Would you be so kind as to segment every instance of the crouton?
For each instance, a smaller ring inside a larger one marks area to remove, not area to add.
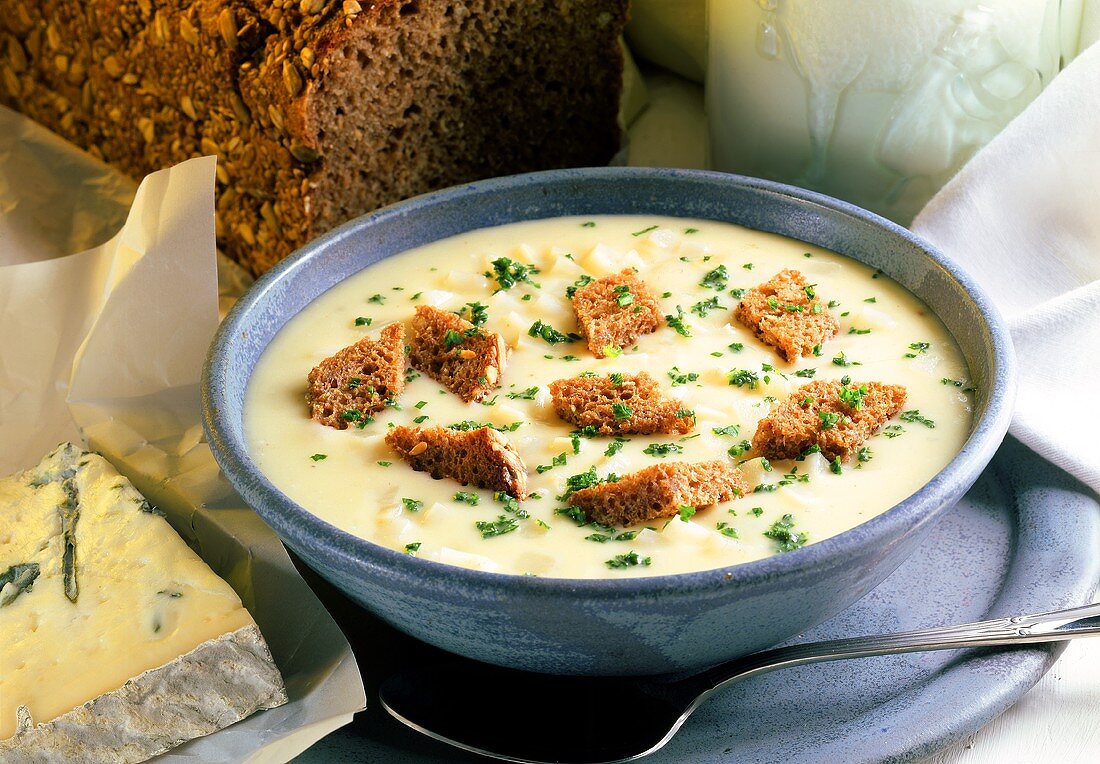
[[[504,372],[507,350],[504,340],[499,334],[487,332],[453,313],[430,306],[417,306],[412,323],[410,362],[413,367],[434,379],[468,403],[483,398],[500,384]]]
[[[768,281],[750,290],[735,308],[735,317],[752,330],[764,342],[774,347],[785,360],[792,362],[803,356],[811,355],[815,348],[839,333],[839,323],[817,297],[812,285],[806,285],[804,276],[797,270],[785,269]]]
[[[594,428],[600,435],[632,434],[683,434],[691,431],[695,423],[694,415],[681,410],[679,401],[664,396],[657,382],[643,371],[636,375],[611,374],[606,376],[582,376],[559,380],[549,384],[554,409],[561,419],[582,428]]]
[[[587,519],[603,524],[628,526],[657,518],[677,515],[682,506],[698,508],[741,497],[749,493],[751,488],[740,470],[721,460],[695,463],[675,462],[658,464],[624,476],[616,482],[610,482],[576,491],[568,499],[569,504],[583,510]]]
[[[632,269],[625,269],[621,273],[601,278],[577,289],[572,299],[572,304],[579,324],[585,333],[589,349],[598,358],[605,358],[608,348],[621,349],[633,343],[641,335],[653,332],[660,326],[661,316],[657,300],[650,288],[636,274]]]
[[[872,382],[843,385],[837,381],[820,380],[804,385],[760,421],[752,443],[754,452],[770,459],[789,459],[798,457],[815,447],[831,462],[839,457],[842,462],[847,462],[863,443],[905,406],[906,390],[903,386]]]
[[[527,470],[520,455],[502,434],[488,427],[483,427],[468,431],[458,431],[442,427],[425,428],[398,426],[386,434],[386,443],[415,470],[427,472],[435,479],[450,478],[464,485],[471,484],[478,487],[504,492],[520,500],[526,499]]]
[[[377,340],[365,338],[327,358],[311,370],[307,378],[309,387],[307,397],[313,419],[324,425],[340,429],[345,429],[382,409],[388,401],[395,400],[404,390],[406,361],[403,324],[395,323],[383,328]]]

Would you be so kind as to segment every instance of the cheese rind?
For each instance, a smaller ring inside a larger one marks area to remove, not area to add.
[[[287,702],[281,679],[257,626],[232,588],[217,576],[140,494],[102,458],[65,443],[32,469],[0,480],[0,650],[0,761],[141,761],[185,741],[232,724],[255,711]]]
[[[127,681],[124,685],[50,721],[35,726],[22,706],[19,716],[27,722],[11,739],[0,741],[0,759],[11,764],[64,764],[78,760],[87,764],[117,764],[143,761],[191,739],[206,735],[245,718],[259,710],[276,707],[288,702],[283,682],[257,626],[249,626],[204,643],[187,654]]]

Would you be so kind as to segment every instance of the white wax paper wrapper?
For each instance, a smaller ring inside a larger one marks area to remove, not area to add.
[[[61,440],[83,441],[113,462],[168,518],[214,570],[232,584],[259,624],[286,681],[290,702],[157,757],[159,762],[286,762],[332,730],[347,723],[366,704],[362,681],[347,640],[297,572],[278,538],[242,501],[220,475],[199,425],[199,383],[203,358],[219,319],[219,282],[213,232],[214,157],[196,159],[146,177],[133,197],[133,184],[17,114],[0,107],[0,475],[31,466]],[[246,281],[229,267],[220,273],[223,292],[239,289]]]

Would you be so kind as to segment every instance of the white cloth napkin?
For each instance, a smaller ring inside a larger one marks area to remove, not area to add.
[[[1073,61],[1025,111],[963,167],[914,220],[912,228],[964,267],[992,296],[1008,321],[1019,359],[1020,389],[1011,434],[1100,493],[1100,395],[1095,388],[1100,377],[1100,44],[1095,44]]]

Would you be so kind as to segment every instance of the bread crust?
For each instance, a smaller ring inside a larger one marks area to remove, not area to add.
[[[412,322],[412,334],[410,344],[410,362],[413,367],[434,379],[466,402],[481,400],[500,385],[504,375],[507,355],[507,346],[502,336],[477,327],[456,314],[430,306],[418,306]]]
[[[663,517],[675,516],[682,506],[700,508],[747,495],[752,490],[740,470],[723,461],[694,462],[671,462],[658,464],[624,476],[616,482],[610,482],[574,492],[569,498],[569,504],[581,508],[587,518],[603,524],[628,526]]]
[[[653,292],[633,269],[625,269],[619,273],[599,279],[577,289],[572,299],[572,304],[579,325],[583,328],[590,351],[598,358],[605,358],[608,348],[622,349],[632,344],[642,335],[656,331],[661,322],[661,315],[657,299]]]
[[[825,458],[831,461],[838,458],[843,462],[849,461],[867,439],[879,431],[887,421],[904,409],[907,394],[904,386],[875,382],[843,384],[838,381],[819,380],[802,386],[760,421],[752,442],[754,452],[769,459],[794,459],[816,446]],[[844,388],[850,391],[864,390],[858,408],[840,398]]]
[[[839,333],[839,323],[817,296],[813,285],[807,285],[803,273],[792,269],[784,269],[769,280],[750,290],[735,308],[734,317],[754,332],[762,341],[776,348],[781,357],[791,362],[814,353],[815,348]]]
[[[581,376],[554,381],[548,385],[555,411],[560,418],[580,428],[594,428],[600,435],[631,434],[686,434],[694,428],[695,420],[693,414],[682,412],[679,400],[665,397],[658,383],[644,371],[636,375]]]
[[[357,214],[427,191],[476,179],[554,167],[605,165],[619,148],[618,101],[622,78],[621,36],[627,13],[627,0],[466,0],[460,4],[409,0],[139,0],[0,0],[0,103],[22,112],[135,179],[199,155],[219,155],[216,216],[218,244],[257,275],[310,239]]]
[[[468,431],[457,431],[441,427],[426,428],[399,426],[387,433],[386,443],[415,470],[427,472],[435,479],[450,478],[464,485],[471,485],[496,491],[502,491],[522,501],[527,497],[527,469],[521,457],[504,435],[486,426]]]
[[[307,397],[313,419],[324,425],[340,429],[344,429],[383,409],[388,402],[396,401],[405,388],[405,370],[407,361],[404,342],[404,326],[400,323],[394,323],[382,329],[377,340],[366,337],[326,359],[312,369],[307,378],[309,387]]]

